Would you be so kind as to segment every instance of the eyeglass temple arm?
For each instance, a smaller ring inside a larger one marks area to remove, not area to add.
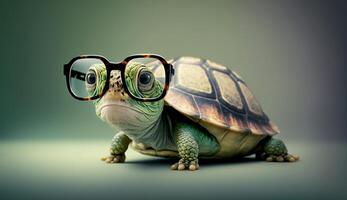
[[[71,69],[71,74],[70,76],[73,78],[80,79],[78,80],[85,81],[85,78],[86,74],[78,71],[74,70]],[[66,63],[64,66],[64,75],[66,76],[70,75],[69,74],[70,69],[68,65]]]
[[[75,70],[71,70],[71,78],[75,78],[81,80],[81,81],[85,81],[85,78],[86,74]]]

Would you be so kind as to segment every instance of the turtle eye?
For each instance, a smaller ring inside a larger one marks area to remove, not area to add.
[[[138,88],[139,88],[141,92],[145,92],[151,90],[153,86],[154,80],[154,78],[153,73],[147,70],[141,70],[138,76]]]
[[[97,76],[95,71],[91,69],[89,69],[85,76],[85,82],[86,88],[88,93],[93,93],[95,91],[96,87]]]
[[[89,70],[87,74],[86,73],[86,77],[85,79],[88,84],[93,85],[96,83],[96,75],[94,70]]]

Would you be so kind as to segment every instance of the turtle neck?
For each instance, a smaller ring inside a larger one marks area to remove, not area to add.
[[[177,150],[174,139],[173,135],[172,126],[172,122],[169,115],[166,111],[165,108],[158,118],[159,119],[155,121],[151,124],[139,131],[126,133],[129,137],[137,143],[141,143],[148,147],[150,147],[156,150]]]

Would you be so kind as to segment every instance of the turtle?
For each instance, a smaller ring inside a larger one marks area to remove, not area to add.
[[[282,140],[273,138],[273,136],[279,133],[279,129],[268,117],[242,77],[228,67],[210,60],[196,57],[182,56],[168,61],[173,67],[175,74],[172,78],[165,98],[154,102],[145,102],[134,100],[125,92],[120,73],[115,70],[111,72],[108,91],[104,96],[94,102],[97,116],[102,120],[111,125],[117,132],[111,141],[110,154],[101,159],[107,163],[120,163],[125,162],[125,153],[130,145],[136,151],[146,155],[175,158],[179,159],[171,166],[171,170],[189,170],[193,171],[199,169],[199,159],[229,159],[255,155],[255,159],[277,162],[293,162],[299,160],[298,156],[289,154],[285,145]],[[147,66],[133,64],[131,71],[125,73],[127,85],[133,84],[135,88],[139,85],[138,81],[142,81],[142,75],[139,69],[144,67],[151,68],[146,72],[157,73],[158,66],[154,63]],[[159,88],[158,83],[154,81],[150,88]],[[105,81],[101,77],[100,81]]]

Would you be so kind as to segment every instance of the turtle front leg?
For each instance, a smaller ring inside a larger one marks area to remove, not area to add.
[[[176,163],[171,166],[172,171],[173,170],[183,170],[188,169],[192,171],[197,170],[199,167],[198,161],[199,149],[198,144],[194,137],[193,137],[191,133],[183,130],[182,130],[177,133],[177,137],[176,139],[177,143],[177,147],[180,158],[179,162]]]
[[[125,162],[125,153],[128,148],[128,146],[131,141],[131,139],[122,132],[118,132],[113,138],[111,144],[110,151],[110,155],[105,157],[102,157],[101,160],[106,162],[107,163],[121,163]]]
[[[176,170],[184,170],[186,169],[192,171],[199,169],[198,156],[212,156],[220,150],[220,146],[216,138],[201,127],[189,122],[176,122],[173,128],[173,132],[176,140],[177,150],[179,154],[180,160],[176,163],[171,166],[171,169]]]
[[[289,154],[285,145],[282,141],[278,139],[270,138],[263,144],[263,151],[259,153],[256,154],[256,157],[262,159],[263,159],[269,162],[285,162],[283,161],[290,162],[294,162],[299,160],[299,156]]]

